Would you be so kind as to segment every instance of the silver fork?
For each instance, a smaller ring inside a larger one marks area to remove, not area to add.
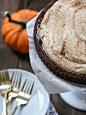
[[[4,95],[3,103],[4,107],[3,105],[4,113],[4,115],[7,115],[7,111],[6,102],[7,94],[10,90],[11,92],[11,83],[9,75],[8,70],[3,70],[5,71],[0,72],[0,92],[3,96]]]
[[[8,97],[6,101],[7,107],[8,105],[8,104],[12,98],[13,98],[17,97],[19,93],[20,87],[21,82],[22,74],[18,75],[20,74],[13,72],[11,79],[11,86],[12,86],[11,90],[8,94]],[[4,115],[4,112],[2,112],[2,115]]]
[[[26,79],[22,87],[22,88],[19,93],[19,94],[17,98],[16,97],[17,105],[14,110],[12,114],[10,115],[14,115],[14,114],[16,110],[20,105],[24,105],[28,103],[29,99],[31,98],[32,90],[33,92],[34,82],[30,81],[26,81],[28,80]],[[26,84],[26,82],[27,82],[27,83]]]

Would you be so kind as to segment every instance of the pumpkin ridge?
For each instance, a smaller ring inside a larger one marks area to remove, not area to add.
[[[16,51],[17,51],[17,41],[19,36],[19,32],[15,32],[17,33],[13,34],[12,38],[9,43],[9,46]]]
[[[17,33],[15,32],[20,32],[22,30],[19,26],[19,28],[17,28],[11,31],[6,35],[5,39],[4,39],[7,44],[11,43],[9,42],[11,38],[12,39],[13,34]]]
[[[6,35],[8,33],[12,30],[18,27],[11,23],[6,23],[6,24],[2,26],[1,31],[3,39]]]
[[[19,52],[25,52],[25,53],[29,52],[29,43],[28,38],[26,42],[26,39],[28,36],[26,29],[23,29],[20,33],[17,43],[17,47]],[[23,39],[22,41],[20,40]],[[21,41],[21,45],[20,43]],[[26,51],[26,49],[27,49],[27,50]]]

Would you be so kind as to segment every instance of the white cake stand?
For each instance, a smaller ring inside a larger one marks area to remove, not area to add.
[[[86,111],[86,85],[81,85],[73,83],[68,82],[63,80],[58,77],[57,77],[46,68],[46,67],[41,61],[36,51],[33,38],[33,29],[36,18],[35,18],[28,23],[27,24],[27,32],[29,36],[29,55],[32,68],[34,72],[38,78],[45,88],[49,94],[61,93],[60,94],[61,98],[68,104],[73,107],[80,110]]]
[[[77,109],[81,110],[86,111],[86,92],[82,91],[84,92],[78,91],[73,91],[65,93],[60,93],[61,98],[69,105]]]

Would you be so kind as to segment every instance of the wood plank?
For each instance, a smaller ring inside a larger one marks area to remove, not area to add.
[[[16,68],[23,69],[29,71],[33,73],[30,63],[29,56],[29,54],[22,54],[13,50],[10,48],[5,44],[3,44],[1,48],[0,46],[0,67],[1,69],[10,68]]]
[[[18,68],[26,70],[30,72],[34,73],[31,67],[29,58],[29,54],[19,54],[19,59]]]
[[[28,8],[32,10],[33,9],[39,11],[43,9],[51,0],[32,0],[32,2],[30,2],[29,6],[28,4]]]
[[[28,4],[29,0],[0,0],[0,5],[1,3],[0,7],[1,5],[1,10],[4,11],[10,11],[10,13],[12,13],[18,11],[19,9],[23,9],[28,7]]]
[[[0,49],[0,68],[4,69],[7,68],[16,68],[17,67],[18,59],[18,55],[6,45],[5,45],[1,48]]]

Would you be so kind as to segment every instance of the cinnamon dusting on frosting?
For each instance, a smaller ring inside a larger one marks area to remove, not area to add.
[[[45,50],[47,55],[56,63],[63,68],[64,68],[71,71],[81,73],[86,74],[86,1],[84,0],[60,0],[56,2],[55,2],[53,6],[47,11],[42,21],[41,26],[39,29],[40,35],[40,37],[43,43],[44,50]]]

